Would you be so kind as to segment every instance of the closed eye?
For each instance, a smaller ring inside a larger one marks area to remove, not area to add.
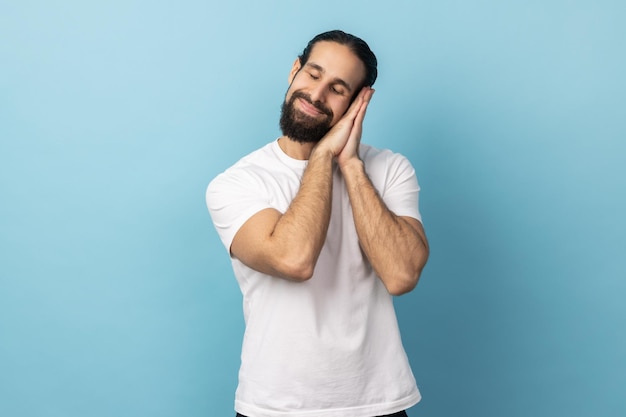
[[[332,83],[331,91],[335,94],[342,95],[348,94],[352,94],[353,88],[344,80],[340,78],[333,78]],[[323,67],[313,62],[307,62],[306,65],[307,71],[312,80],[319,80],[324,72],[325,72]]]
[[[337,88],[337,86],[332,86],[331,89],[332,92],[338,95],[344,95],[345,93],[344,89],[342,88]]]

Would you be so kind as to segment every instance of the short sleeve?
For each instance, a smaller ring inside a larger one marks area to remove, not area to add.
[[[406,216],[415,218],[421,222],[422,220],[419,210],[419,194],[420,188],[414,168],[408,159],[400,154],[386,150],[378,152],[366,152],[365,167],[368,174],[379,194],[389,209],[395,214],[399,216]]]
[[[243,168],[232,168],[217,176],[209,185],[206,192],[206,203],[215,227],[223,244],[229,252],[232,241],[239,228],[251,217],[258,212],[269,207],[270,203],[267,194],[263,192],[264,187],[260,180]]]

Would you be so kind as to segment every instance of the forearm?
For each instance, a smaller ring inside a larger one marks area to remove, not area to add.
[[[302,280],[310,278],[326,238],[331,213],[332,179],[332,154],[320,150],[312,153],[302,178],[300,189],[287,210],[278,220],[269,238],[269,242],[275,255],[275,267],[288,278]]]
[[[396,295],[406,293],[414,288],[428,257],[428,245],[420,223],[416,220],[399,217],[389,210],[377,192],[365,171],[363,162],[357,158],[353,158],[349,163],[341,165],[342,173],[345,179],[354,217],[354,222],[361,246],[372,266],[390,293]]]

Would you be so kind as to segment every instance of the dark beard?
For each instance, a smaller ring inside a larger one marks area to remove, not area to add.
[[[302,143],[318,143],[330,129],[333,115],[331,110],[319,102],[312,102],[309,95],[300,91],[294,91],[288,102],[284,100],[281,108],[280,127],[284,135],[297,142]],[[326,118],[320,121],[298,111],[294,106],[295,102],[298,97],[305,100],[326,115]]]

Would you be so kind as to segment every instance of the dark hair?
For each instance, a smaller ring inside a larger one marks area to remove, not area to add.
[[[311,39],[299,57],[300,65],[303,66],[307,63],[310,54],[316,42],[325,41],[335,42],[347,46],[364,64],[366,73],[363,86],[372,86],[377,78],[377,61],[376,57],[369,47],[367,43],[361,39],[353,35],[344,32],[340,30],[332,30],[318,35]]]

